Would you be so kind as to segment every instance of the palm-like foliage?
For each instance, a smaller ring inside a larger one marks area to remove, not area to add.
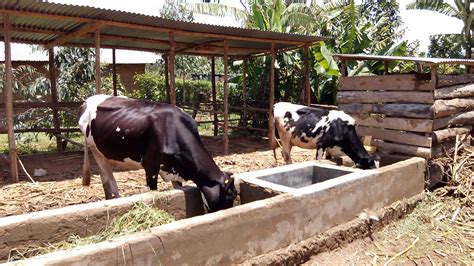
[[[416,9],[429,10],[437,12],[441,14],[456,18],[461,20],[464,25],[462,31],[464,38],[464,45],[466,57],[470,59],[472,54],[471,53],[472,42],[471,37],[471,30],[473,29],[474,13],[470,6],[471,2],[470,0],[455,0],[453,5],[451,5],[442,0],[417,0],[407,5],[407,9]]]

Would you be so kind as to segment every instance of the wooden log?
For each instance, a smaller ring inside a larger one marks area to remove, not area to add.
[[[340,77],[339,82],[339,91],[366,90],[373,90],[396,91],[409,91],[428,90],[432,90],[435,88],[431,85],[428,86],[418,80],[415,74],[391,74],[393,75],[374,76]]]
[[[427,148],[413,146],[395,143],[390,143],[384,142],[380,140],[376,139],[372,140],[371,144],[381,150],[398,153],[409,155],[422,157],[427,159],[431,158],[431,149]]]
[[[212,89],[211,87],[212,95],[212,109],[214,122],[213,125],[213,135],[217,137],[218,131],[218,126],[217,107],[216,85],[215,72],[215,57],[211,57],[211,83]]]
[[[460,113],[447,117],[439,118],[434,120],[433,123],[433,130],[435,130],[454,125],[458,124],[459,125],[473,125],[474,123],[474,111],[467,111],[469,112]]]
[[[357,126],[356,129],[358,136],[372,136],[372,138],[379,139],[405,144],[430,148],[432,143],[432,138],[430,137],[420,135],[401,131],[389,130],[388,129],[370,128],[362,126]]]
[[[434,158],[442,157],[446,155],[447,154],[453,154],[454,150],[455,150],[456,138],[451,138],[442,143],[435,145],[432,149],[432,153],[431,157]],[[463,141],[466,140],[466,135],[460,135],[460,136],[459,140]]]
[[[462,85],[459,85],[441,88],[442,89],[436,89],[434,92],[434,98],[437,99],[461,98],[470,97],[474,97],[474,84],[466,84]]]
[[[14,102],[13,104],[13,108],[15,109],[36,108],[77,108],[81,106],[82,102]],[[0,109],[4,109],[5,108],[5,104],[4,103],[0,103]]]
[[[96,90],[96,94],[100,94],[101,92],[101,80],[100,61],[100,50],[101,46],[100,35],[100,30],[101,29],[97,28],[94,33],[95,35],[94,39],[95,47],[95,78]]]
[[[457,113],[459,113],[474,109],[474,98],[454,98],[456,99],[451,99],[445,100],[441,99],[435,101],[432,108],[433,108],[433,112],[434,118],[437,118],[444,117]]]
[[[356,121],[356,124],[361,126],[374,127],[380,128],[401,130],[413,132],[424,132],[431,133],[433,125],[433,121],[425,119],[403,118],[397,118],[387,117],[383,118],[367,116],[353,115],[353,117]]]
[[[49,74],[51,93],[52,102],[56,103],[58,102],[58,98],[56,74],[56,69],[54,63],[54,49],[52,48],[48,50],[49,60]],[[53,118],[53,124],[56,131],[60,128],[60,122],[59,113],[57,108],[52,108]],[[59,152],[63,152],[63,147],[61,138],[57,137],[56,138],[57,151]]]
[[[224,54],[223,58],[224,68],[224,82],[223,86],[224,92],[224,106],[223,104],[224,113],[223,138],[224,154],[227,155],[229,150],[228,149],[229,144],[228,133],[228,121],[229,105],[228,100],[229,96],[228,83],[228,50],[229,44],[227,39],[224,39]]]
[[[372,91],[368,92],[364,91],[342,91],[337,93],[337,100],[339,104],[350,103],[378,103],[382,102],[389,103],[430,103],[430,104],[434,102],[433,93],[429,92],[425,92],[403,91],[404,92],[396,91]]]
[[[78,128],[65,128],[59,129],[57,132],[55,129],[47,128],[31,128],[29,129],[16,129],[15,132],[18,133],[38,132],[48,133],[59,132],[80,132],[80,129]],[[7,132],[7,128],[1,127],[0,128],[0,134],[6,134]]]
[[[388,116],[402,117],[417,118],[432,118],[432,113],[431,109],[432,105],[428,104],[370,104],[354,103],[349,104],[343,104],[339,105],[339,108],[344,111],[351,114],[366,114],[371,113],[384,114]]]
[[[474,74],[470,74],[452,75],[440,75],[439,73],[438,78],[438,83],[437,87],[439,88],[449,86],[457,85],[461,84],[474,83]]]
[[[276,43],[272,41],[271,46],[271,61],[270,68],[269,89],[269,103],[268,116],[269,118],[268,129],[269,147],[272,148],[275,134],[274,131],[275,130],[274,125],[273,113],[272,111],[275,100],[275,65],[276,56],[275,51]]]
[[[433,131],[432,137],[433,141],[433,145],[436,145],[444,142],[450,139],[455,138],[456,135],[462,135],[471,133],[472,127],[457,127],[455,128],[450,128],[439,130]]]

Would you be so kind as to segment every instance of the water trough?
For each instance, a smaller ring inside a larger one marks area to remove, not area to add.
[[[373,170],[362,170],[339,166],[308,162],[235,175],[240,188],[239,198],[242,205],[219,212],[187,218],[168,224],[152,228],[150,230],[121,237],[100,243],[77,248],[72,251],[60,251],[13,263],[26,264],[133,264],[145,265],[168,264],[221,264],[238,263],[262,254],[302,241],[336,225],[352,220],[364,209],[378,209],[404,198],[409,198],[423,191],[424,183],[425,160],[420,157],[404,160]]]

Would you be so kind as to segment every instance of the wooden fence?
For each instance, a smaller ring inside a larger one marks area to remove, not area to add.
[[[452,75],[433,74],[395,74],[372,76],[341,77],[337,99],[340,108],[353,116],[358,124],[357,131],[360,136],[372,136],[372,145],[385,152],[419,156],[426,158],[435,158],[444,154],[446,149],[451,149],[454,145],[456,135],[466,136],[471,133],[474,122],[474,74]]]

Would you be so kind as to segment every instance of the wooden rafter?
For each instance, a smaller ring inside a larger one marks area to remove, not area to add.
[[[84,35],[92,31],[94,31],[98,29],[104,25],[104,22],[100,21],[90,23],[82,26],[77,29],[76,30],[65,35],[61,36],[47,44],[45,46],[46,49],[50,49],[56,46],[59,46],[73,39]]]

